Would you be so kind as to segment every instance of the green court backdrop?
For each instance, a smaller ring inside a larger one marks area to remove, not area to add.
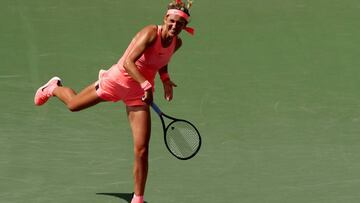
[[[171,77],[177,85],[174,100],[169,103],[164,100],[161,84],[157,78],[156,102],[168,114],[191,120],[198,126],[203,138],[203,145],[199,154],[190,161],[178,161],[166,151],[162,138],[161,124],[154,113],[153,118],[149,176],[145,197],[148,203],[333,203],[360,203],[360,126],[359,94],[360,58],[360,2],[353,0],[259,0],[245,1],[241,0],[209,1],[199,0],[194,2],[190,25],[197,29],[194,37],[181,33],[184,43],[169,65]],[[31,203],[128,202],[132,191],[132,140],[123,103],[105,103],[79,113],[71,113],[55,98],[42,107],[35,107],[32,100],[36,89],[54,75],[61,76],[64,84],[79,90],[97,79],[98,69],[106,69],[117,61],[136,32],[147,24],[161,24],[168,1],[160,0],[149,1],[113,0],[0,0],[0,203]]]

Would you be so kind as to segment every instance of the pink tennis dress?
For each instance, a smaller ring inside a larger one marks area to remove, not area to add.
[[[140,84],[136,81],[128,74],[123,66],[125,60],[135,44],[135,39],[133,39],[123,55],[116,65],[115,63],[109,70],[100,70],[99,75],[99,79],[97,83],[98,87],[96,91],[99,97],[107,101],[117,102],[117,101],[121,100],[128,106],[136,106],[145,104],[141,99],[144,94],[144,90],[141,88]],[[154,79],[158,70],[168,64],[175,50],[176,42],[176,38],[172,41],[171,45],[165,48],[162,46],[161,39],[161,26],[157,26],[157,37],[152,46],[148,47],[140,58],[135,63],[139,71],[152,85],[154,88]]]

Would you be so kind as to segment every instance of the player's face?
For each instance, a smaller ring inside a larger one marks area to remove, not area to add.
[[[171,15],[167,15],[164,20],[165,29],[167,30],[169,36],[174,36],[178,35],[181,31],[183,29],[184,29],[187,23],[185,19],[177,15],[169,14]]]

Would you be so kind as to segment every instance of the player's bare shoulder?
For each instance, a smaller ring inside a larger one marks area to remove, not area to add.
[[[145,26],[142,30],[139,31],[135,37],[135,38],[139,39],[140,38],[145,38],[147,43],[147,44],[151,44],[156,40],[157,34],[157,26],[155,25],[147,25],[149,26]]]

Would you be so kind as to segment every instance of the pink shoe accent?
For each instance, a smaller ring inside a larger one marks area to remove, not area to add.
[[[132,199],[131,203],[144,203],[144,197],[142,196],[136,196],[135,193]]]
[[[50,97],[53,96],[53,91],[57,86],[58,88],[58,83],[62,81],[61,80],[59,77],[53,77],[44,85],[39,88],[36,93],[34,99],[34,103],[39,106],[45,104]]]

